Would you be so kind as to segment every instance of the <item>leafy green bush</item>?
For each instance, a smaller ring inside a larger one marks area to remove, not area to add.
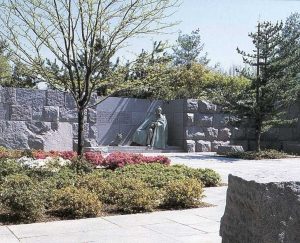
[[[94,167],[93,165],[84,158],[76,157],[78,158],[73,159],[71,164],[67,166],[71,169],[74,170],[77,174],[81,174],[90,173],[93,171]]]
[[[76,184],[77,188],[84,188],[97,195],[100,201],[107,203],[113,203],[112,196],[112,194],[114,190],[110,180],[104,178],[105,174],[103,173],[92,173],[87,175],[86,175],[79,178]]]
[[[112,180],[112,184],[113,188],[112,195],[114,204],[116,205],[118,210],[129,213],[134,213],[138,212],[151,211],[159,205],[159,195],[158,191],[150,187],[144,182],[138,179],[122,177],[120,177],[116,180]]]
[[[221,177],[218,173],[211,169],[206,168],[204,169],[198,168],[200,169],[194,169],[194,173],[193,174],[195,179],[202,182],[203,183],[205,187],[213,187],[219,185],[221,182]]]
[[[0,159],[0,181],[1,181],[7,176],[14,174],[22,173],[24,170],[24,169],[21,164],[16,161],[17,160],[11,159]]]
[[[83,188],[77,188],[73,186],[69,186],[55,191],[53,201],[52,203],[53,211],[56,214],[63,217],[72,218],[92,217],[98,215],[102,208],[102,203],[98,199],[97,195],[94,194]]]
[[[242,159],[249,160],[253,160],[272,159],[281,159],[289,157],[287,156],[289,155],[283,152],[271,149],[267,150],[263,150],[259,152],[255,151],[238,152],[234,153],[230,153],[226,154],[226,157]]]
[[[163,207],[172,208],[187,208],[199,206],[201,204],[201,200],[203,196],[202,194],[203,192],[203,187],[202,183],[201,183],[195,179],[184,179],[182,180],[178,180],[170,182],[164,187],[164,191],[165,191],[162,204]]]
[[[116,173],[129,178],[137,178],[149,184],[154,187],[158,188],[162,188],[171,181],[190,178],[194,178],[200,181],[206,186],[216,186],[220,183],[221,179],[219,174],[214,171],[210,169],[196,169],[190,168],[184,165],[180,165],[168,166],[160,164],[142,164],[138,165],[131,165],[120,168],[115,171]]]
[[[45,196],[42,189],[41,185],[30,178],[26,175],[22,174],[16,174],[7,176],[1,185],[0,190],[1,199],[2,204],[6,206],[16,217],[22,220],[29,221],[34,221],[41,217],[44,211],[44,202]]]

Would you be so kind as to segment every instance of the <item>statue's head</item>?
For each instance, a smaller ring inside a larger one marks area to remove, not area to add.
[[[156,109],[156,114],[158,115],[162,114],[162,109],[159,105]]]

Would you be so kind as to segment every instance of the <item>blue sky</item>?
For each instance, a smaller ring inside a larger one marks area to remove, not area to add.
[[[123,50],[121,55],[129,57],[143,49],[151,49],[153,40],[167,40],[171,43],[174,43],[178,35],[179,29],[185,33],[189,33],[193,30],[199,28],[201,33],[202,39],[205,44],[205,48],[213,64],[219,62],[226,71],[233,64],[238,65],[242,63],[241,57],[236,52],[236,47],[248,51],[252,51],[252,45],[248,33],[255,30],[255,26],[258,20],[268,20],[272,21],[283,20],[294,12],[300,12],[300,0],[296,1],[288,0],[182,0],[182,4],[177,11],[175,15],[171,16],[173,21],[181,21],[180,24],[169,30],[173,34],[153,36],[132,41],[131,45],[125,50]]]

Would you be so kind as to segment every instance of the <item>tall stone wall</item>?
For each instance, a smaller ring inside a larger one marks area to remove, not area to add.
[[[235,176],[229,175],[225,212],[221,220],[220,234],[222,237],[222,243],[254,242],[269,243],[273,242],[288,243],[295,243],[300,242],[300,182],[263,183],[258,183],[254,181],[247,181]]]
[[[300,153],[300,101],[299,101],[289,107],[287,112],[285,115],[286,119],[298,119],[298,121],[293,123],[289,125],[283,125],[272,128],[262,134],[261,139],[261,144],[262,148],[271,149],[283,150],[289,152],[296,153]],[[255,149],[255,128],[253,122],[248,122],[238,128],[234,128],[232,131],[232,138],[231,140],[232,144],[242,145],[245,150],[251,150]]]
[[[76,146],[77,122],[77,117],[76,108],[74,100],[70,94],[63,92],[50,90],[46,91],[17,88],[0,88],[0,146],[16,149],[31,149],[29,148],[48,150],[73,150],[73,147]],[[85,130],[86,142],[91,142],[95,141],[97,132],[95,128],[96,123],[95,119],[96,109],[89,109],[87,112],[86,129]]]
[[[219,145],[224,145],[229,144],[232,134],[232,128],[229,124],[230,116],[221,112],[219,108],[215,105],[207,101],[204,101],[192,99],[185,100],[184,111],[185,111],[184,118],[184,127],[185,149],[190,152],[216,152]]]
[[[98,105],[87,109],[84,130],[85,146],[110,145],[115,139],[118,133],[123,133],[121,144],[128,145],[135,130],[145,119],[148,114],[154,111],[156,107],[161,106],[168,120],[168,145],[179,146],[190,152],[201,152],[216,151],[218,146],[231,143],[242,145],[246,150],[254,148],[254,128],[250,123],[243,127],[235,128],[230,125],[230,115],[222,113],[220,108],[206,101],[190,99],[184,99],[169,101],[150,100],[110,97]],[[75,103],[72,97],[69,93],[50,90],[46,91],[20,88],[0,88],[0,146],[18,149],[27,149],[31,148],[49,150],[71,150],[77,148],[77,113]],[[289,127],[279,127],[271,130],[262,136],[263,146],[300,152],[300,122]],[[289,109],[289,116],[293,118],[300,117],[299,104],[296,104]],[[93,94],[91,104],[95,104],[97,97]]]
[[[183,132],[184,100],[165,101],[157,100],[151,100],[127,98],[122,98],[112,97],[97,105],[97,128],[98,132],[97,141],[99,145],[109,145],[113,143],[118,133],[122,133],[123,135],[122,145],[130,145],[133,134],[150,113],[154,113],[157,107],[161,106],[168,122],[168,145],[183,147],[184,138],[183,136]]]

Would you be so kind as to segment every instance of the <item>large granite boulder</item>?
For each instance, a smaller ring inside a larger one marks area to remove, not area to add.
[[[220,234],[222,237],[222,243],[239,243],[243,242],[252,243],[296,243],[300,242],[300,182],[261,183],[253,181],[247,181],[241,178],[235,176],[229,175],[227,195],[225,212],[221,220]]]

